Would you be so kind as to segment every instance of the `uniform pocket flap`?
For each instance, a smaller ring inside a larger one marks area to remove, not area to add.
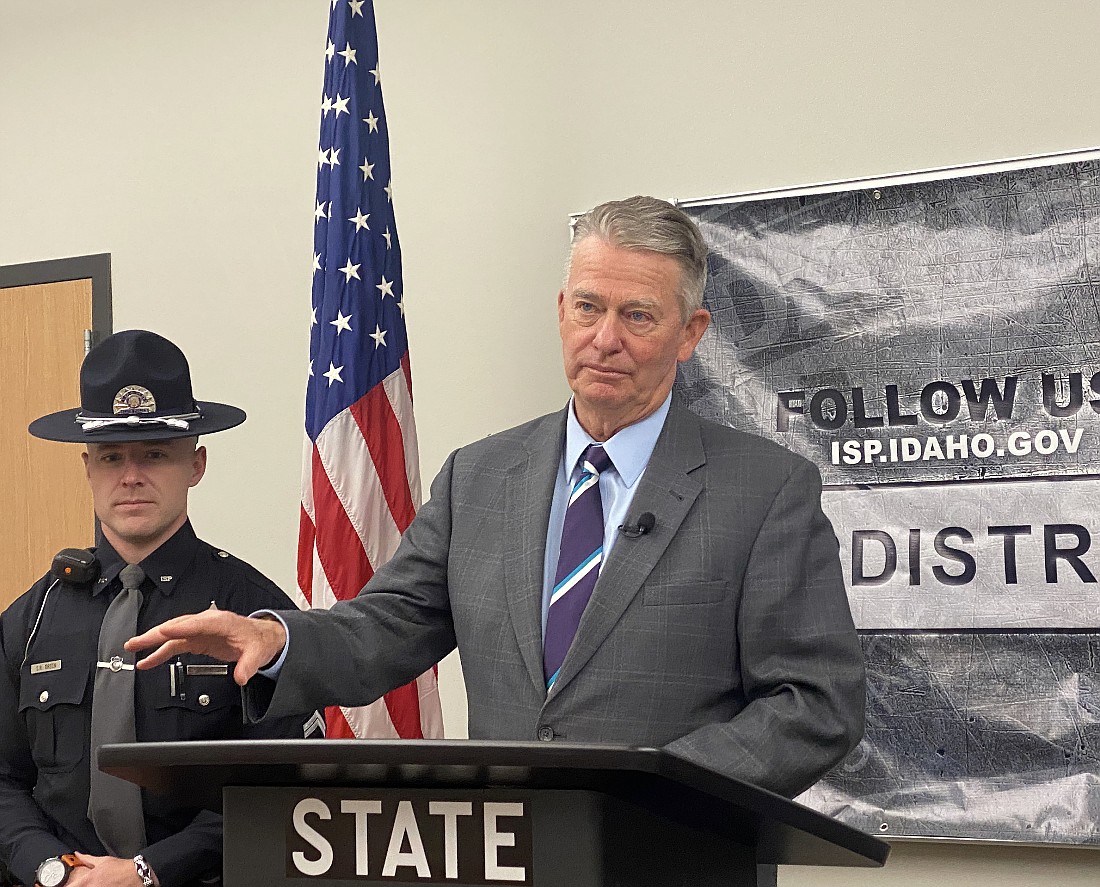
[[[88,688],[90,669],[88,665],[74,663],[67,667],[64,659],[50,660],[45,663],[30,663],[26,666],[20,682],[19,711],[23,712],[31,709],[46,711],[58,705],[80,705]],[[60,667],[36,670],[31,667],[37,664],[46,664],[52,666],[54,662],[60,662]]]
[[[178,668],[173,682],[170,670],[174,664],[169,663],[159,671],[165,672],[158,679],[158,688],[154,705],[158,710],[173,709],[185,709],[198,713],[220,711],[230,706],[240,705],[240,689],[233,679],[231,671],[224,666],[191,664]]]

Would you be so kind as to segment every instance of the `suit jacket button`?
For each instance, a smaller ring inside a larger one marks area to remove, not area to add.
[[[542,741],[552,741],[555,735],[554,730],[549,726],[541,726],[537,732],[537,738]]]

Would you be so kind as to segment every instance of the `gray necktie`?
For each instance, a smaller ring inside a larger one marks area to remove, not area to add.
[[[111,743],[132,743],[136,741],[134,705],[135,695],[134,655],[123,650],[124,642],[136,634],[137,620],[143,598],[139,587],[146,576],[140,567],[128,564],[119,574],[123,587],[109,607],[101,624],[92,705],[90,757],[91,763],[88,815],[102,843],[110,854],[119,857],[133,857],[145,846],[144,820],[140,787],[104,773],[96,767],[96,753],[101,745]]]

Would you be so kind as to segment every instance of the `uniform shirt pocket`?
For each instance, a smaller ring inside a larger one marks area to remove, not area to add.
[[[667,583],[647,584],[643,590],[643,601],[646,606],[671,606],[713,603],[724,599],[728,586],[727,581],[723,579],[702,581],[686,580]]]
[[[239,716],[233,718],[232,709],[241,707],[241,690],[232,678],[232,667],[204,657],[185,657],[171,661],[157,670],[154,706],[162,728],[155,731],[159,734],[165,733],[179,739],[227,738],[226,722],[240,720]]]
[[[91,665],[87,662],[72,662],[71,657],[59,657],[55,660],[44,659],[36,654],[24,668],[20,681],[19,711],[26,724],[33,759],[40,770],[49,771],[69,770],[85,758],[87,738],[86,734],[87,716],[82,710],[89,684]],[[31,673],[32,667],[59,661],[62,666],[54,670]]]

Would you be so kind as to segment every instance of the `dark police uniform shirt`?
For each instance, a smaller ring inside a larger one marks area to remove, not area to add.
[[[42,602],[52,579],[44,576],[0,616],[0,854],[17,879],[33,885],[36,866],[46,858],[77,850],[97,855],[106,855],[87,816],[90,764],[89,744],[92,692],[100,626],[108,606],[122,586],[118,576],[125,563],[105,539],[95,549],[102,568],[101,578],[89,587],[58,583]],[[246,738],[302,738],[306,716],[247,726],[243,723],[240,692],[229,669],[218,663],[213,674],[187,674],[187,665],[216,665],[209,657],[186,654],[152,670],[135,673],[136,736],[138,741],[202,740]],[[294,606],[282,591],[253,567],[198,539],[189,522],[140,564],[146,575],[137,632],[142,632],[170,618],[213,607],[245,614],[264,608],[283,609]],[[164,887],[188,884],[209,873],[220,873],[222,828],[220,815],[180,805],[180,801],[143,793],[148,846],[142,852]],[[36,619],[40,623],[24,655]]]

